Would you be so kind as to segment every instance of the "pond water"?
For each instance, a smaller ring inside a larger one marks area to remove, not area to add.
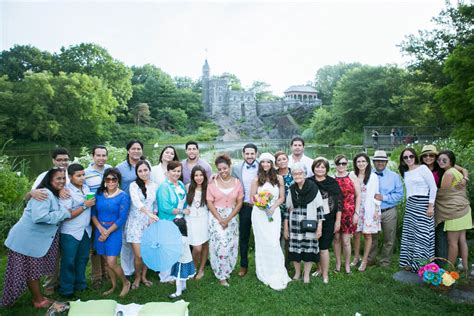
[[[55,147],[52,145],[49,147],[37,148],[19,147],[6,149],[5,153],[17,161],[24,160],[28,163],[28,168],[27,173],[30,178],[34,178],[40,173],[52,167],[51,154]],[[242,160],[241,152],[244,145],[250,141],[239,141],[237,142],[200,142],[199,144],[201,157],[209,162],[214,167],[212,163],[217,155],[224,152],[230,155],[231,159]],[[338,154],[346,154],[350,159],[356,154],[364,149],[360,146],[331,146],[316,144],[306,144],[305,149],[305,154],[310,157],[314,158],[318,156],[323,156],[331,160]],[[259,153],[266,152],[274,153],[279,150],[283,150],[288,153],[290,152],[289,147],[290,140],[255,140],[250,142],[256,143]],[[153,162],[157,161],[159,155],[162,149],[166,144],[145,144],[144,153]],[[179,159],[185,159],[185,155],[184,144],[171,144],[176,148]],[[69,147],[68,149],[73,157],[78,157],[81,151],[81,147]]]

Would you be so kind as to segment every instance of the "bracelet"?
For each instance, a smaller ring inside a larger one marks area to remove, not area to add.
[[[467,177],[463,177],[464,180],[466,180],[466,182],[469,182],[469,178]]]

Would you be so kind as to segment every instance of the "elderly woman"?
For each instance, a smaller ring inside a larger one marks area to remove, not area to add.
[[[447,233],[448,245],[448,259],[454,263],[459,252],[462,260],[463,269],[467,274],[468,270],[468,247],[466,239],[466,230],[472,228],[471,210],[465,187],[461,189],[454,188],[464,179],[462,174],[454,167],[456,159],[452,151],[447,150],[439,153],[438,160],[438,164],[444,171],[441,181],[441,185],[436,198],[436,223],[444,222],[444,229]]]
[[[310,272],[313,263],[319,262],[319,247],[318,240],[321,236],[323,227],[324,216],[323,203],[322,197],[316,184],[312,181],[306,179],[306,170],[304,164],[300,163],[295,163],[292,168],[292,175],[295,182],[290,188],[286,203],[289,213],[289,217],[285,221],[284,234],[286,239],[289,240],[289,261],[293,262],[295,270],[294,280],[299,280],[301,276],[301,269],[300,262],[303,261],[304,265],[304,283],[310,283]],[[316,227],[312,227],[314,223]]]
[[[128,294],[131,284],[126,278],[123,270],[121,266],[116,263],[122,247],[122,240],[123,228],[128,216],[130,205],[130,198],[128,194],[120,189],[121,181],[121,174],[119,170],[115,168],[110,168],[105,171],[101,185],[97,191],[96,196],[96,204],[92,209],[92,221],[95,227],[94,242],[95,248],[98,254],[103,256],[106,263],[106,268],[112,284],[112,288],[102,294],[108,295],[114,292],[116,285],[116,281],[117,277],[121,279],[122,287],[120,298]]]
[[[399,171],[405,182],[407,200],[405,214],[403,220],[399,266],[409,271],[416,272],[419,268],[423,261],[430,259],[434,256],[435,252],[434,211],[434,206],[437,190],[437,186],[430,170],[424,165],[420,165],[416,151],[412,148],[406,148],[401,153],[400,158]]]
[[[182,164],[178,161],[170,161],[167,165],[167,179],[160,185],[156,195],[156,199],[158,203],[158,217],[162,220],[166,220],[173,221],[177,215],[184,216],[184,214],[189,214],[189,209],[187,208],[186,197],[186,190],[183,182],[179,180],[181,178],[182,170]],[[171,270],[169,271],[160,271],[160,282],[170,282],[175,280],[170,276]]]
[[[323,157],[317,157],[312,164],[312,170],[315,176],[310,180],[314,180],[318,187],[323,200],[324,218],[321,237],[319,240],[319,244],[321,260],[320,269],[319,271],[323,278],[323,283],[328,284],[329,254],[329,248],[334,238],[334,234],[339,233],[341,224],[341,218],[343,197],[342,192],[337,181],[333,178],[328,176],[329,166],[329,161]],[[318,271],[314,274],[318,275]]]
[[[66,183],[65,170],[55,168],[48,171],[37,189],[44,188],[47,193],[47,198],[42,201],[30,199],[21,218],[11,229],[5,242],[5,246],[9,248],[4,280],[5,284],[2,301],[2,306],[11,306],[20,297],[27,286],[32,294],[32,302],[35,308],[44,308],[53,303],[41,294],[39,281],[40,277],[53,274],[59,249],[59,235],[58,231],[59,223],[71,217],[71,213],[66,209],[60,207],[59,198],[59,191],[63,189]]]
[[[336,167],[336,172],[335,179],[339,185],[343,195],[343,205],[341,217],[341,224],[340,231],[334,235],[334,252],[336,259],[336,266],[335,271],[339,272],[341,268],[341,242],[345,263],[345,273],[351,273],[350,263],[351,251],[351,238],[356,231],[357,227],[361,199],[360,194],[360,186],[359,182],[354,174],[351,174],[347,171],[348,161],[347,157],[343,155],[337,155],[334,160]]]
[[[231,161],[230,157],[224,154],[217,157],[215,163],[218,171],[218,175],[213,181],[209,183],[206,197],[209,210],[212,214],[209,218],[209,245],[210,261],[212,269],[216,277],[224,287],[229,287],[228,279],[235,266],[237,260],[239,236],[239,225],[236,216],[238,214],[243,203],[243,188],[239,180],[231,176]]]
[[[264,153],[260,156],[257,176],[252,182],[250,195],[251,199],[254,203],[258,200],[256,196],[258,194],[270,193],[271,197],[265,210],[263,210],[254,204],[252,211],[252,224],[255,241],[255,257],[257,278],[265,284],[276,290],[284,290],[290,280],[286,269],[284,256],[280,246],[281,222],[280,204],[284,202],[284,180],[277,172],[274,167],[274,157],[269,153]]]

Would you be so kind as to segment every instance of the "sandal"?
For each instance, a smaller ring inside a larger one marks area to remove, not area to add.
[[[133,290],[135,290],[139,288],[140,283],[134,283],[136,282],[132,283],[131,288]]]
[[[38,309],[45,308],[49,307],[53,302],[49,299],[45,297],[44,297],[42,301],[38,303],[33,301],[32,302],[33,306]]]
[[[147,287],[151,287],[153,284],[154,283],[148,280],[142,280],[142,283]]]

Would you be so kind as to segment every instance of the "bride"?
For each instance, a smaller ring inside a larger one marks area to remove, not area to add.
[[[268,192],[273,196],[269,203],[270,208],[266,211],[254,205],[252,212],[252,223],[255,242],[255,252],[256,270],[257,278],[265,284],[276,290],[281,290],[285,289],[290,279],[286,270],[284,256],[280,246],[281,219],[281,215],[279,206],[284,202],[284,182],[282,176],[278,175],[274,167],[275,158],[269,153],[264,153],[260,155],[259,166],[257,177],[252,182],[250,195],[254,203],[256,200],[255,195],[261,192]]]

